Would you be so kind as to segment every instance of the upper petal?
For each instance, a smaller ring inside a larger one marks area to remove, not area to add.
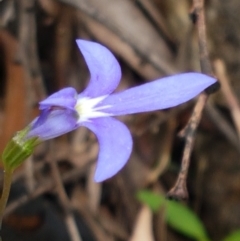
[[[109,94],[115,90],[118,85],[121,78],[121,70],[118,62],[111,52],[105,47],[97,43],[83,40],[76,40],[78,46],[83,55],[89,69],[91,77],[89,83],[87,87],[80,95],[82,97],[96,97]]]
[[[94,119],[90,122],[84,122],[82,125],[88,128],[94,132],[99,142],[99,153],[95,175],[95,181],[99,182],[109,178],[116,174],[126,163],[131,153],[132,149],[132,138],[130,133],[128,129],[124,124],[117,120],[113,118],[109,117],[104,117],[102,118],[98,118]]]
[[[71,87],[67,87],[69,88],[65,88],[51,95],[47,98],[39,103],[39,109],[42,110],[48,107],[56,106],[61,107],[68,109],[73,109],[76,104],[77,100],[77,93],[75,89]]]
[[[178,74],[173,76],[167,77],[126,90],[122,92],[111,95],[102,101],[97,107],[102,107],[106,106],[103,112],[113,115],[122,115],[143,112],[151,111],[173,107],[183,103],[193,98],[200,93],[205,89],[216,82],[216,79],[203,74],[197,73],[186,73],[184,74]]]
[[[27,135],[27,138],[36,137],[37,137],[42,141],[54,138],[64,134],[73,130],[77,128],[77,115],[75,111],[63,109],[46,109],[41,112],[40,116],[33,121],[30,125],[30,129]]]

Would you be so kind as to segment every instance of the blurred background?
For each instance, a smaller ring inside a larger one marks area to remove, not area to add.
[[[155,199],[150,196],[154,193],[162,198],[175,183],[179,170],[185,141],[178,137],[178,133],[186,124],[191,114],[195,101],[193,100],[176,108],[149,113],[120,117],[130,129],[134,140],[134,148],[129,162],[118,175],[102,183],[93,183],[95,163],[98,152],[98,145],[94,134],[83,128],[38,146],[34,154],[15,173],[11,194],[2,228],[2,240],[22,240],[125,241],[167,241],[200,240],[201,234],[194,236],[188,229],[193,222],[189,218],[181,219],[188,212],[171,213],[171,219],[166,219],[167,205],[160,207],[153,211],[150,204]],[[121,64],[123,76],[117,91],[175,73],[194,71],[200,71],[197,30],[189,17],[194,3],[188,0],[23,0],[0,0],[0,152],[15,132],[25,127],[38,113],[38,102],[59,89],[70,86],[82,91],[88,83],[89,73],[82,56],[75,43],[75,39],[80,38],[96,41],[108,47],[114,54]],[[192,156],[188,182],[189,200],[177,204],[189,211],[197,223],[197,233],[201,228],[207,238],[201,240],[222,240],[231,233],[238,230],[240,226],[240,154],[238,118],[233,118],[239,107],[231,98],[240,99],[240,2],[236,0],[205,0],[205,10],[209,52],[215,75],[221,80],[223,88],[210,98],[199,127]],[[140,190],[145,190],[144,195],[139,195]],[[180,220],[178,224],[174,226],[175,220]],[[179,228],[179,223],[185,226]]]

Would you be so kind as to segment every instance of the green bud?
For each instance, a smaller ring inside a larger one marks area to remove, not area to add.
[[[33,153],[35,146],[39,144],[40,142],[38,138],[34,137],[27,139],[26,140],[26,136],[28,132],[28,128],[24,129],[24,130],[17,132],[15,136],[9,141],[6,147],[3,152],[2,159],[4,166],[4,168],[10,170],[14,170],[22,163]]]

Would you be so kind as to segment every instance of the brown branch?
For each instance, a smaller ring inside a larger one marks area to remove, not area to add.
[[[206,74],[208,75],[212,75],[212,70],[210,62],[209,57],[207,46],[206,28],[205,21],[204,4],[204,0],[193,0],[194,9],[194,13],[196,16],[196,24],[198,32],[198,38],[200,58],[201,72]]]
[[[110,0],[93,0],[89,1],[69,0],[58,0],[58,1],[75,7],[80,10],[84,17],[82,18],[86,27],[96,39],[104,44],[121,57],[140,74],[147,79],[155,79],[162,75],[168,75],[176,72],[176,69],[172,66],[173,57],[171,52],[162,36],[159,35],[156,30],[149,21],[147,21],[140,9],[136,8],[134,1],[122,0],[108,1]],[[140,38],[137,36],[142,35],[142,28],[147,38]],[[148,74],[144,73],[143,68],[148,70]],[[136,23],[135,19],[139,19]],[[159,44],[151,44],[154,42]]]
[[[25,69],[27,77],[31,80],[25,80],[31,83],[31,88],[34,87],[35,94],[37,98],[36,99],[37,101],[44,98],[46,95],[44,86],[43,82],[43,78],[41,73],[39,60],[37,50],[36,22],[35,15],[35,0],[23,0],[19,1],[20,7],[20,13],[19,28],[18,33],[19,31],[20,53],[19,59],[21,63]],[[30,107],[34,102],[30,100],[32,103],[29,104]]]
[[[167,168],[169,164],[170,159],[170,154],[172,149],[173,143],[174,132],[176,127],[176,122],[174,118],[172,118],[167,122],[168,124],[167,128],[167,132],[165,135],[163,143],[163,147],[160,150],[159,155],[156,166],[148,175],[146,179],[146,183],[145,186],[149,186],[151,184],[155,183],[158,179],[164,172]]]
[[[73,214],[72,206],[64,188],[62,180],[57,164],[56,160],[54,157],[54,153],[52,156],[52,160],[49,161],[51,167],[53,180],[56,186],[56,189],[59,200],[65,215],[65,223],[71,240],[74,241],[82,241],[82,239],[78,230]],[[54,144],[52,141],[51,150],[55,149],[54,148]]]
[[[225,97],[226,100],[230,109],[233,120],[237,131],[239,140],[236,142],[239,147],[240,133],[240,110],[239,103],[229,83],[229,81],[226,72],[224,63],[222,60],[218,59],[219,60],[215,60],[214,65],[214,69],[215,67],[216,74],[221,84],[222,88],[222,92]]]
[[[33,111],[33,107],[36,102],[37,101],[45,96],[45,94],[40,70],[38,57],[36,43],[36,24],[34,8],[35,6],[35,0],[23,0],[19,2],[19,30],[18,28],[19,36],[19,44],[20,42],[19,51],[19,60],[24,68],[25,80],[25,86],[28,98],[25,98],[26,104],[26,110],[24,114],[26,123],[26,125],[29,121],[36,114]],[[26,181],[26,185],[30,192],[34,189],[35,183],[33,172],[33,167],[32,158],[30,157],[25,163]],[[39,98],[36,99],[36,95],[33,94],[33,87],[35,87],[34,89]],[[35,86],[32,85],[35,83]]]
[[[208,116],[213,122],[218,129],[226,138],[236,149],[239,153],[240,151],[239,140],[238,135],[237,135],[235,130],[234,129],[222,115],[213,105],[212,103],[208,102],[206,106],[206,112]]]
[[[56,184],[51,180],[53,179],[50,179],[46,180],[40,180],[39,183],[41,183],[41,186],[37,187],[33,192],[22,196],[14,201],[11,202],[7,207],[5,211],[4,216],[6,216],[10,214],[15,210],[30,201],[44,194],[45,193],[55,190],[56,186]],[[62,180],[64,183],[68,183],[73,181],[79,178],[86,173],[86,170],[88,170],[89,166],[93,164],[96,161],[89,161],[87,165],[83,167],[79,168],[76,168],[62,175]]]
[[[187,125],[181,133],[181,136],[184,136],[186,141],[182,159],[181,168],[176,182],[174,186],[168,193],[168,197],[176,199],[184,199],[188,198],[188,194],[186,182],[190,163],[190,158],[194,143],[196,131],[198,126],[201,119],[202,113],[207,101],[208,97],[207,93],[203,92],[198,98],[197,102],[194,108],[193,112]],[[198,32],[199,50],[200,58],[200,62],[202,73],[210,75],[212,74],[207,47],[206,32],[204,10],[204,0],[193,0],[193,8],[194,20],[196,20],[196,25]]]

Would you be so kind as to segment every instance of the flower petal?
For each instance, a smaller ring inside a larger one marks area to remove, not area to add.
[[[163,78],[137,87],[131,88],[122,92],[111,95],[98,104],[96,108],[107,106],[104,110],[105,113],[109,113],[113,116],[129,114],[143,112],[151,111],[173,107],[185,102],[191,99],[200,93],[205,89],[216,82],[216,79],[203,74],[197,73],[185,73]]]
[[[99,182],[109,178],[116,174],[126,163],[131,153],[132,149],[132,138],[130,133],[128,129],[124,124],[117,120],[113,118],[109,117],[100,118],[94,119],[90,122],[84,122],[82,125],[88,128],[95,133],[99,142],[99,153],[95,175],[95,181]]]
[[[76,40],[78,46],[83,55],[89,69],[91,77],[90,82],[87,87],[80,95],[82,97],[96,97],[109,94],[115,90],[118,85],[121,78],[121,70],[118,62],[111,52],[105,47],[97,43],[92,42],[83,40]]]
[[[77,100],[77,96],[78,96],[76,91],[74,88],[68,87],[69,88],[65,88],[51,95],[47,98],[39,103],[39,109],[42,110],[48,107],[55,106],[61,107],[69,109],[73,109],[75,105]]]
[[[41,112],[40,116],[33,121],[30,125],[30,130],[28,134],[27,133],[27,138],[36,137],[37,137],[42,141],[54,138],[64,134],[73,130],[77,128],[77,117],[76,112],[71,110],[57,109],[51,110],[53,109],[46,109]]]

